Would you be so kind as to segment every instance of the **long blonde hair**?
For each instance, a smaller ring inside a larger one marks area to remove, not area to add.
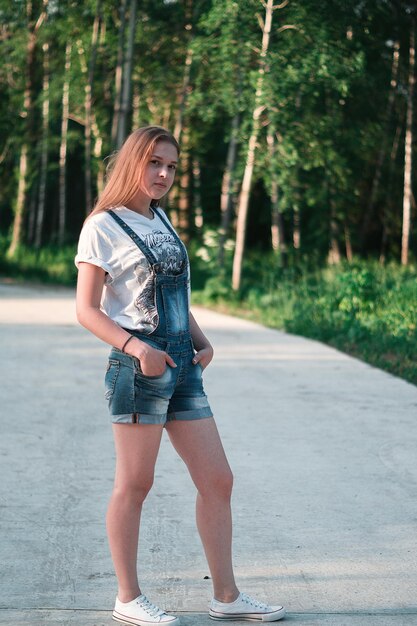
[[[119,150],[111,155],[106,171],[106,184],[88,218],[99,212],[128,203],[141,188],[143,179],[143,172],[148,159],[159,141],[165,141],[172,144],[180,155],[180,148],[174,136],[165,128],[158,126],[146,126],[135,130],[129,135]],[[152,199],[151,206],[159,205],[159,201]]]

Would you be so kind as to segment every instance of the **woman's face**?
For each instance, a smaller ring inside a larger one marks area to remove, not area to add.
[[[158,199],[167,194],[174,181],[176,166],[177,166],[178,154],[176,148],[171,143],[164,141],[160,141],[156,143],[146,165],[143,180],[143,189],[151,198]]]

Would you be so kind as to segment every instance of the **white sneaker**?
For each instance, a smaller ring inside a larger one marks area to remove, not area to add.
[[[148,626],[152,624],[162,624],[172,626],[179,626],[180,621],[177,617],[167,614],[162,610],[148,600],[146,596],[142,594],[135,599],[127,603],[123,603],[116,597],[115,607],[113,613],[113,619],[121,623],[138,626]]]
[[[210,604],[209,614],[210,618],[217,620],[258,620],[266,622],[276,621],[282,619],[285,615],[285,610],[283,606],[271,606],[264,603],[260,602],[244,593],[240,593],[237,599],[231,603],[223,603],[213,598]]]

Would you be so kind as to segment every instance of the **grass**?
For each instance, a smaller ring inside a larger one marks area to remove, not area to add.
[[[22,246],[17,250],[15,255],[10,259],[4,254],[0,254],[0,277],[5,278],[10,278],[19,283],[32,282],[70,286],[75,286],[77,278],[77,270],[74,263],[74,259],[76,252],[76,246],[72,245],[68,245],[63,247],[55,246],[49,246],[36,250]],[[0,240],[0,250],[7,250],[7,240],[4,238]]]
[[[202,288],[193,291],[193,302],[255,321],[269,327],[280,329],[299,335],[319,340],[384,370],[399,376],[412,383],[417,385],[417,268],[413,265],[405,267],[393,262],[383,266],[374,261],[356,260],[352,263],[314,269],[299,265],[295,265],[286,270],[278,267],[273,256],[254,256],[246,262],[242,289],[238,296],[228,287],[227,271],[221,277],[207,279]]]

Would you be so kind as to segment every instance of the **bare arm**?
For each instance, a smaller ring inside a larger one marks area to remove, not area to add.
[[[102,268],[82,261],[79,265],[76,300],[76,312],[79,323],[100,339],[107,343],[120,349],[131,335],[100,310],[100,304],[105,276],[105,272]],[[144,342],[135,337],[126,346],[126,353],[140,360],[143,373],[150,376],[158,375],[163,373],[167,362],[171,367],[176,367],[175,363],[167,353],[153,348]]]
[[[213,358],[214,351],[209,341],[202,331],[190,310],[189,314],[190,330],[194,346],[197,351],[193,359],[194,364],[199,362],[204,370]]]

